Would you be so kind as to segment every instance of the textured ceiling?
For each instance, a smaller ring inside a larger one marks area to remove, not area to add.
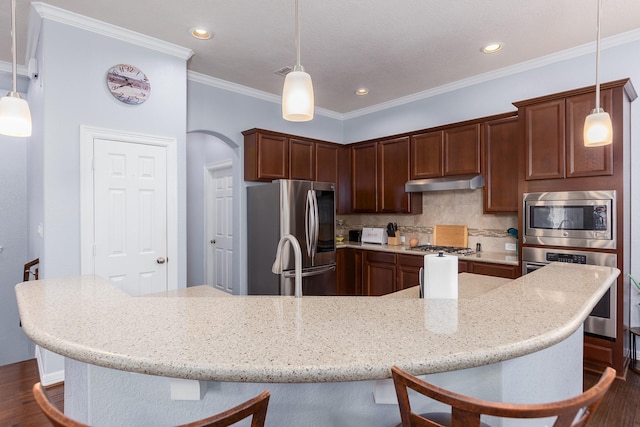
[[[334,0],[299,0],[301,20],[301,63],[313,78],[316,106],[339,113],[348,113],[478,75],[584,45],[595,45],[597,0],[400,0],[396,1]],[[295,64],[294,25],[294,0],[251,1],[247,0],[99,0],[48,0],[48,4],[191,49],[196,53],[188,62],[189,70],[277,95],[281,93],[284,78],[274,71]],[[640,0],[603,0],[602,38],[640,29]],[[18,0],[19,63],[24,62],[29,4],[27,0]],[[212,40],[196,41],[188,33],[189,27],[204,25],[216,34]],[[9,0],[0,3],[0,28],[10,28]],[[0,60],[10,61],[10,36],[8,30],[0,42]],[[493,55],[481,54],[481,46],[492,41],[504,42],[505,48]],[[359,98],[353,92],[360,87],[368,87],[370,94]]]

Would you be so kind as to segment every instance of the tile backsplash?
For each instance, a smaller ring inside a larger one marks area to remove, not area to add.
[[[433,226],[437,224],[458,225],[466,225],[469,230],[469,247],[475,249],[477,243],[481,243],[483,251],[497,251],[501,252],[505,250],[505,243],[516,243],[515,239],[508,234],[506,230],[510,228],[517,228],[517,214],[507,215],[483,214],[483,189],[474,190],[457,190],[423,193],[423,213],[419,215],[393,214],[365,214],[337,215],[337,233],[347,235],[349,229],[360,229],[364,227],[380,227],[385,228],[387,223],[392,222],[397,223],[400,234],[405,236],[407,244],[412,237],[419,238],[419,244],[432,243]]]

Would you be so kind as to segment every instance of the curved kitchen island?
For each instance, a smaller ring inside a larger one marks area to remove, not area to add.
[[[400,421],[390,377],[390,368],[393,364],[445,387],[478,397],[515,402],[552,401],[582,392],[582,323],[600,298],[614,282],[620,271],[607,267],[566,265],[555,263],[513,281],[464,273],[459,276],[459,300],[418,300],[415,287],[386,297],[317,297],[227,296],[207,286],[146,297],[130,297],[103,279],[91,276],[27,282],[15,286],[24,331],[36,344],[67,357],[65,367],[65,410],[70,416],[93,425],[173,425],[208,416],[268,389],[272,392],[267,419],[267,426],[390,426]],[[434,410],[434,404],[424,403],[424,410]],[[200,395],[193,397],[194,383]]]

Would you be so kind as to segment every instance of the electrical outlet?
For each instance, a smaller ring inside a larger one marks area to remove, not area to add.
[[[516,251],[516,244],[514,243],[505,243],[505,251]]]

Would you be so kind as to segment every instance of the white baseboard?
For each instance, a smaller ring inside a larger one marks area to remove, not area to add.
[[[59,383],[64,381],[64,369],[52,372],[45,372],[43,360],[42,351],[40,347],[36,345],[35,348],[35,356],[37,361],[40,379],[41,384],[44,386],[48,386],[54,384]]]

